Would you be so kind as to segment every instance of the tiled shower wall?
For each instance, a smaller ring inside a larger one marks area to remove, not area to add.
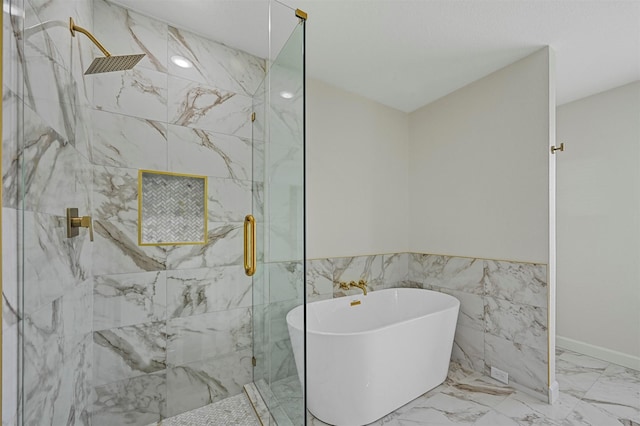
[[[94,277],[94,387],[93,424],[113,424],[114,419],[140,424],[168,417],[241,392],[242,385],[251,382],[251,280],[242,269],[242,223],[245,213],[252,211],[251,97],[265,75],[265,61],[102,1],[94,1],[94,28],[99,39],[110,40],[115,51],[148,53],[142,63],[131,72],[94,76],[93,109],[89,112],[93,126],[93,194],[96,234],[93,262]],[[209,242],[205,245],[142,247],[137,246],[137,169],[149,169],[209,176]],[[175,55],[186,57],[195,64],[191,69],[178,68],[168,59]]]
[[[24,262],[5,261],[5,348],[17,346],[17,271],[24,267],[25,424],[146,424],[240,392],[242,385],[251,381],[251,281],[242,271],[242,216],[252,210],[251,96],[265,75],[265,61],[100,0],[24,1],[25,19],[5,16],[5,56],[12,55],[11,78],[4,77],[3,98],[5,116],[13,113],[16,126],[4,130],[3,143],[5,258],[25,250]],[[137,170],[141,168],[209,176],[209,240],[208,245],[141,247],[137,245]],[[95,34],[114,54],[145,52],[147,56],[133,71],[83,76],[83,71],[99,53],[84,36],[69,37],[68,16]],[[90,243],[85,229],[74,239],[66,239],[63,215],[66,207],[78,207],[81,214],[93,215],[96,241]],[[189,58],[196,66],[185,71],[167,60],[176,54]],[[3,424],[15,424],[15,410],[3,410]],[[17,247],[15,230],[24,225],[24,247]],[[10,388],[5,397],[16,398]],[[18,358],[8,353],[9,362]],[[24,205],[24,219],[19,213]]]
[[[453,349],[452,358],[466,368],[488,374],[492,366],[508,371],[511,382],[545,399],[547,394],[547,292],[547,265],[414,253],[380,255],[309,260],[307,264],[307,295],[308,301],[344,296],[345,292],[339,289],[338,282],[363,279],[367,280],[369,289],[375,291],[383,288],[404,287],[423,288],[447,293],[456,297],[461,302]],[[361,290],[356,289],[346,292],[350,294],[358,294]]]

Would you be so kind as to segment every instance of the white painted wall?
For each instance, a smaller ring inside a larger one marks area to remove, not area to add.
[[[549,245],[549,212],[549,166],[548,162],[550,125],[549,62],[549,49],[545,48],[410,114],[409,123],[409,214],[407,218],[410,251],[507,260],[548,263]]]
[[[317,258],[399,252],[407,251],[406,214],[408,207],[408,114],[312,79],[307,81],[307,165],[306,169],[307,225],[307,258]]]
[[[558,142],[564,142],[567,150],[557,158],[557,297],[558,342],[590,354],[640,368],[640,81],[560,106],[557,113]]]

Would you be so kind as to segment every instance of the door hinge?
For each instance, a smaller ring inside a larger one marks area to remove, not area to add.
[[[251,114],[251,121],[254,122],[256,118],[256,114],[257,113],[253,112]]]
[[[252,365],[255,367],[257,365],[257,361],[255,357],[252,357]]]

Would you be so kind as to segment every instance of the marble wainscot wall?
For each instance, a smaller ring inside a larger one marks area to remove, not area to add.
[[[367,280],[371,291],[384,288],[405,287],[423,288],[443,292],[455,296],[461,303],[452,355],[452,360],[459,362],[463,368],[489,374],[491,365],[509,373],[510,384],[546,400],[547,396],[548,355],[547,320],[547,265],[413,253],[392,254],[308,260],[307,265],[307,300],[311,301],[359,293],[360,289],[353,289],[346,292],[339,288],[337,282],[363,279]]]
[[[243,274],[242,232],[243,216],[252,210],[252,160],[251,127],[252,97],[265,75],[266,61],[101,0],[94,0],[94,27],[96,38],[107,41],[114,52],[146,53],[146,57],[131,71],[93,76],[93,103],[88,112],[91,123],[95,240],[93,252],[93,392],[92,421],[94,425],[147,424],[241,393],[243,385],[252,381],[252,343],[251,278]],[[137,174],[138,168],[208,176],[208,243],[204,245],[166,246],[137,246]],[[176,54],[193,62],[191,69],[180,68],[169,60]]]

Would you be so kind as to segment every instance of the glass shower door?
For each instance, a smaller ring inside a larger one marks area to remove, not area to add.
[[[254,187],[253,211],[257,224],[257,269],[253,279],[253,319],[254,381],[273,418],[278,425],[304,424],[304,398],[294,359],[294,351],[304,351],[304,347],[292,347],[286,323],[286,313],[305,301],[304,199],[304,20],[301,20],[276,58],[270,65],[266,78],[254,97],[254,110],[256,114],[253,129],[253,165]]]

